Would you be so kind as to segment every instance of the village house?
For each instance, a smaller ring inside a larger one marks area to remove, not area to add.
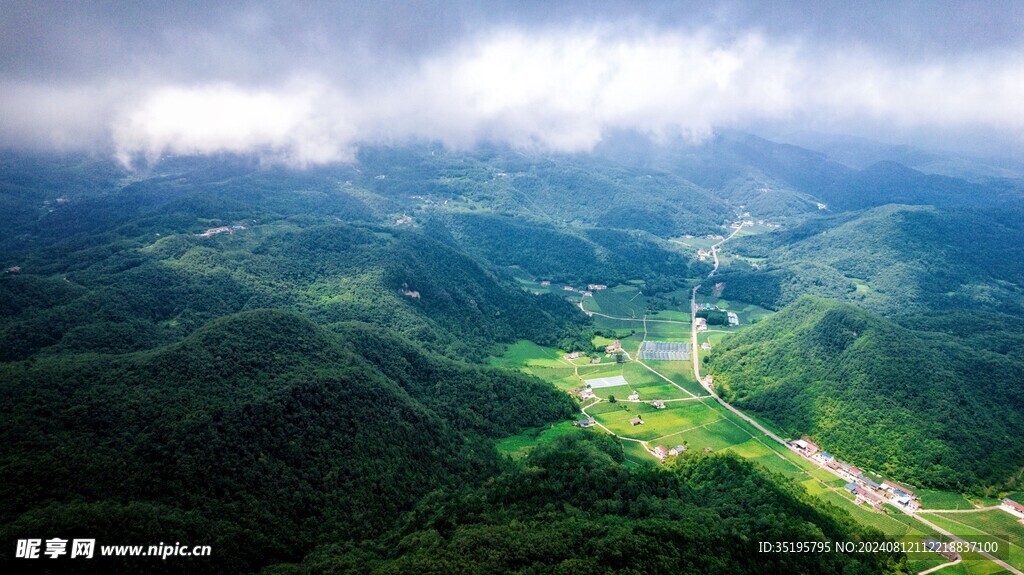
[[[861,476],[862,472],[860,469],[846,463],[840,461],[837,468],[834,468],[842,475],[848,479],[855,481]]]
[[[855,495],[855,503],[858,504],[866,502],[876,508],[881,507],[884,501],[882,497],[872,491],[865,488],[855,483],[848,483],[845,487],[851,494]]]
[[[585,400],[594,399],[596,396],[592,390],[588,385],[579,391],[579,396],[581,400]]]
[[[666,407],[665,402],[662,400],[655,400],[650,403],[650,405],[657,409],[665,409]]]
[[[592,296],[592,292],[590,291],[585,291],[581,292],[583,296]]]
[[[892,492],[895,494],[905,495],[911,499],[917,499],[917,496],[908,488],[898,485],[888,480],[882,481],[881,489]]]
[[[684,445],[678,445],[668,450],[668,455],[672,456],[676,456],[680,455],[685,452],[688,448]]]
[[[728,322],[730,326],[735,326],[739,325],[739,320],[737,314],[733,312],[727,312]]]
[[[588,417],[585,419],[573,421],[574,425],[583,428],[587,428],[596,425],[596,420],[592,417]]]
[[[713,348],[709,342],[703,342],[701,346],[703,350],[708,351],[709,351]]]
[[[638,391],[634,390],[628,397],[629,402],[630,401],[639,401],[640,397]]]
[[[1008,498],[1004,498],[1000,506],[1001,509],[1017,517],[1024,518],[1024,506]]]
[[[563,288],[564,291],[576,291],[574,290],[576,289],[571,286],[566,285]]]
[[[810,441],[805,439],[799,439],[792,442],[795,447],[802,451],[804,455],[808,457],[812,456],[820,450],[817,445]]]
[[[594,291],[598,291],[607,289],[607,285],[601,284],[588,284],[588,290]]]
[[[21,271],[21,267],[17,265],[6,268],[5,272],[8,273],[20,273]]]
[[[541,281],[540,284],[542,286],[550,286],[551,284],[551,282],[547,280],[543,280],[545,281]]]
[[[631,426],[635,426],[642,425],[645,423],[640,417],[637,417],[630,420],[630,422]]]
[[[698,332],[706,332],[708,328],[707,326],[707,322],[705,318],[699,318],[699,317],[695,319],[695,325]]]
[[[659,457],[663,462],[666,457],[669,451],[663,446],[658,446],[653,449],[654,454]]]
[[[605,352],[609,353],[613,353],[620,352],[623,350],[620,340],[615,340],[610,344],[605,347]]]
[[[910,506],[912,500],[909,494],[906,493],[898,489],[894,489],[892,495],[892,499],[898,503],[905,506]]]
[[[827,464],[835,459],[830,453],[821,451],[813,457],[817,460]]]
[[[565,355],[564,358],[568,360],[572,360],[577,359],[582,356],[580,352],[572,352],[572,353]]]
[[[200,237],[209,237],[221,233],[230,232],[232,228],[225,226],[208,229],[202,233],[197,235]]]

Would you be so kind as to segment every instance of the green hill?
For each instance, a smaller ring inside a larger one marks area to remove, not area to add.
[[[420,503],[398,529],[358,546],[324,546],[299,565],[278,567],[274,573],[336,572],[378,574],[419,573],[524,574],[593,573],[719,573],[723,574],[798,573],[861,573],[896,572],[907,565],[900,558],[887,554],[796,553],[762,554],[755,551],[758,541],[857,541],[881,539],[879,534],[858,526],[834,507],[823,508],[794,484],[732,456],[683,456],[672,468],[631,471],[624,467],[621,447],[607,436],[579,431],[533,451],[523,465],[510,468],[483,487],[436,494]]]
[[[324,538],[359,538],[385,529],[424,494],[441,486],[456,486],[497,471],[500,461],[487,437],[505,436],[571,415],[571,401],[542,382],[521,374],[430,357],[410,343],[365,326],[347,325],[337,337],[295,314],[277,311],[251,311],[215,320],[177,344],[124,356],[77,355],[4,364],[0,369],[0,392],[5,398],[0,433],[4,448],[0,461],[1,520],[4,540],[46,532],[50,536],[85,534],[109,545],[180,540],[214,545],[219,559],[189,565],[195,571],[247,571],[272,562],[298,558]],[[167,562],[145,568],[173,572],[176,568]],[[496,415],[504,401],[517,407]],[[364,348],[372,350],[370,361],[359,355]]]
[[[975,344],[985,339],[962,339],[959,334],[909,329],[847,304],[805,297],[775,315],[720,343],[709,365],[724,399],[771,419],[793,436],[809,435],[829,451],[862,466],[919,485],[965,489],[999,485],[1017,478],[1024,459],[1024,387],[1019,384],[1024,365],[1017,346],[989,349]],[[963,315],[965,322],[991,322],[995,317]],[[958,326],[962,333],[970,324]],[[931,329],[942,327],[931,321]]]
[[[935,310],[984,308],[1019,315],[1024,313],[1024,223],[1021,210],[940,210],[932,207],[884,206],[872,210],[810,221],[789,231],[749,237],[729,247],[744,255],[763,258],[757,271],[741,265],[723,271],[721,279],[726,282],[726,297],[755,302],[776,309],[806,293],[850,301],[889,316]]]

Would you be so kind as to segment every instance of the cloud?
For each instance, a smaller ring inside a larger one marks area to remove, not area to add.
[[[294,61],[292,73],[283,68],[257,81],[249,69],[239,77],[207,70],[196,81],[152,80],[152,74],[63,88],[22,82],[13,93],[5,89],[0,135],[6,142],[35,132],[36,139],[60,142],[108,142],[122,161],[154,160],[164,154],[257,153],[272,160],[301,165],[348,160],[358,144],[418,140],[440,141],[452,147],[467,147],[481,141],[503,142],[521,148],[561,151],[588,151],[610,130],[633,129],[660,138],[684,137],[696,141],[718,128],[774,124],[807,129],[830,128],[862,135],[865,125],[906,130],[985,130],[1021,142],[1024,126],[1024,62],[1012,48],[913,61],[858,46],[837,47],[810,40],[782,39],[754,31],[724,33],[709,27],[690,30],[597,26],[560,28],[507,26],[487,29],[395,65],[359,50]],[[251,65],[252,53],[237,58]]]
[[[246,153],[257,152],[290,164],[304,165],[349,159],[355,134],[339,112],[344,105],[336,93],[330,100],[324,98],[324,89],[314,81],[295,82],[278,90],[246,90],[238,86],[223,83],[193,87],[160,86],[149,91],[120,114],[113,128],[113,136],[119,160],[129,165],[140,156],[151,163],[166,153],[184,155],[222,153]]]

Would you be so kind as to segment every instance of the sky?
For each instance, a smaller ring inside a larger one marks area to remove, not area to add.
[[[350,160],[359,145],[431,141],[462,149],[484,141],[555,152],[586,152],[615,130],[634,130],[658,139],[701,140],[724,128],[771,134],[812,131],[847,134],[979,154],[1020,156],[1024,148],[1024,2],[654,2],[299,2],[57,2],[0,0],[0,148],[110,153],[129,166],[171,154],[255,153],[269,160],[300,166]]]

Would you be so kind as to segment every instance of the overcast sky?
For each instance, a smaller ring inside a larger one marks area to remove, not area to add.
[[[567,151],[588,150],[609,130],[634,129],[656,136],[702,139],[719,127],[759,131],[816,130],[977,151],[1017,153],[1024,148],[1024,2],[805,2],[655,2],[650,8],[635,2],[323,2],[0,2],[0,146],[95,151],[138,162],[170,153],[254,152],[298,165],[345,160],[359,143],[433,140],[461,148],[486,139],[527,148]]]

